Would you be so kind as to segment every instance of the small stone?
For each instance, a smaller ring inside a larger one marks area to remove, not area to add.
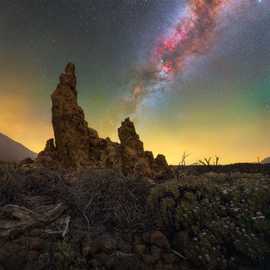
[[[34,160],[31,158],[27,158],[23,160],[22,160],[19,165],[20,166],[25,166],[30,165],[34,163]]]
[[[33,239],[29,239],[29,248],[32,250],[36,251],[40,251],[44,249],[44,241],[38,238],[31,238]]]
[[[160,248],[156,246],[152,246],[151,249],[151,255],[155,257],[156,259],[160,259],[162,251],[161,248]]]
[[[40,237],[42,235],[44,235],[44,230],[38,229],[34,229],[30,232],[30,236],[37,237],[35,236]]]
[[[143,233],[142,237],[143,241],[147,244],[151,244],[151,233],[150,232],[147,232]]]
[[[164,249],[169,249],[170,247],[170,246],[169,242],[167,238],[162,232],[158,231],[154,231],[151,235],[150,239],[151,243],[152,244]]]
[[[164,269],[164,265],[160,260],[155,266],[155,270],[163,270]]]
[[[188,231],[182,231],[177,233],[174,239],[174,244],[176,249],[178,250],[182,250],[182,251],[187,249],[190,243],[190,241]],[[194,241],[196,241],[195,238]]]
[[[142,244],[137,244],[136,246],[135,244],[134,251],[135,253],[141,256],[145,253],[146,249],[146,246]]]
[[[144,263],[148,265],[152,265],[156,263],[158,260],[157,258],[151,255],[146,254],[145,253],[142,257]]]
[[[101,250],[108,254],[111,254],[116,248],[117,244],[115,240],[111,238],[107,238],[100,241]]]
[[[117,242],[117,248],[116,246],[117,250],[119,250],[124,252],[131,253],[132,251],[132,246],[128,243],[121,239],[122,240],[118,239]]]
[[[88,241],[82,244],[82,252],[83,256],[93,256],[99,252],[100,250],[101,252],[101,246],[99,241]]]
[[[40,253],[39,251],[31,250],[33,251],[29,251],[28,254],[28,261],[34,261],[39,259]]]
[[[110,262],[111,256],[105,253],[98,253],[100,254],[96,254],[95,257],[100,264],[103,265],[108,265]]]
[[[174,270],[174,266],[171,264],[164,264],[163,266],[163,270]]]
[[[176,259],[176,258],[173,254],[169,253],[166,253],[162,255],[162,258],[166,264],[171,264],[175,263]]]
[[[144,240],[143,239],[141,234],[134,234],[132,241],[135,243],[133,244],[142,244]]]

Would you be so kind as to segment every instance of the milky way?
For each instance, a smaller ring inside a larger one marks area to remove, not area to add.
[[[203,0],[190,0],[188,4],[186,17],[179,22],[172,33],[159,44],[155,52],[155,57],[157,60],[157,66],[159,63],[159,72],[164,75],[164,76],[181,72],[184,67],[185,61],[189,56],[196,54],[203,54],[210,46],[213,39],[213,32],[216,25],[217,18],[220,10],[230,0],[211,0],[207,1]]]
[[[139,104],[145,96],[163,88],[166,83],[172,80],[180,73],[184,71],[187,60],[195,56],[205,54],[212,45],[215,39],[215,30],[220,12],[232,1],[228,0],[188,0],[184,17],[181,17],[177,23],[173,27],[173,29],[168,30],[169,34],[159,40],[153,50],[153,52],[146,66],[138,72],[138,83],[133,86],[132,93],[132,97],[129,101],[135,104],[134,109]]]
[[[269,156],[270,110],[270,30],[270,0],[199,0],[78,0],[74,1],[54,0],[1,0],[0,19],[0,72],[1,76],[0,99],[0,132],[9,136],[37,152],[43,149],[45,140],[52,135],[51,127],[50,95],[58,82],[58,78],[67,62],[75,62],[78,78],[79,103],[83,107],[90,126],[98,130],[102,137],[111,137],[113,141],[118,139],[116,129],[123,118],[129,116],[136,122],[136,127],[147,149],[151,149],[156,153],[165,153],[170,163],[178,163],[179,156],[185,150],[191,154],[190,163],[209,155],[220,155],[223,163],[244,161],[255,162],[257,157]]]

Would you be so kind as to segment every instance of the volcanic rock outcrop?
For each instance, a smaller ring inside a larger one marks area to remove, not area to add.
[[[97,131],[88,127],[82,108],[78,105],[76,85],[77,80],[75,72],[75,66],[70,63],[66,66],[64,73],[60,75],[59,83],[56,89],[51,96],[52,104],[52,121],[55,139],[49,139],[44,150],[38,155],[37,162],[42,165],[51,167],[58,166],[77,169],[88,167],[99,168],[111,168],[116,169],[122,172],[126,175],[141,175],[156,179],[162,179],[171,175],[171,171],[163,155],[159,155],[154,159],[152,152],[144,151],[143,143],[136,132],[134,124],[128,118],[123,121],[118,131],[120,144],[113,142],[108,138],[104,139],[99,137]]]

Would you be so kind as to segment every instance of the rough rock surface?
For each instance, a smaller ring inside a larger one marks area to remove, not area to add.
[[[90,145],[90,141],[98,138],[97,132],[88,128],[88,124],[85,120],[83,109],[78,105],[77,98],[76,83],[75,66],[72,64],[68,64],[65,69],[65,72],[60,75],[60,82],[51,97],[52,101],[52,120],[55,138],[56,147],[60,161],[66,167],[72,166],[73,167],[77,167],[87,165],[90,163],[89,157]]]
[[[54,142],[54,139],[50,138],[52,139],[47,140],[45,148],[42,152],[39,153],[37,158],[36,163],[41,164],[47,167],[54,167],[58,165],[59,165],[58,160],[58,156]]]
[[[147,159],[144,150],[143,144],[140,140],[139,136],[136,132],[134,124],[127,118],[122,122],[121,126],[118,130],[118,133],[121,145],[122,170],[126,174],[134,174],[139,175],[141,174],[145,176],[151,177],[153,173],[151,169],[151,160]]]
[[[70,63],[66,67],[64,72],[60,76],[59,83],[56,89],[51,96],[52,104],[52,121],[55,139],[48,140],[45,149],[38,156],[37,163],[50,167],[57,166],[61,166],[65,168],[82,168],[86,167],[99,168],[111,168],[116,169],[122,172],[126,175],[142,175],[147,177],[160,179],[171,175],[171,171],[164,156],[158,155],[155,160],[151,151],[144,151],[143,143],[136,132],[134,124],[129,118],[125,119],[118,130],[120,144],[113,142],[108,138],[104,139],[99,137],[97,131],[88,127],[82,108],[78,105],[76,85],[77,80],[75,72],[75,66]]]
[[[139,136],[136,132],[135,127],[133,121],[132,123],[128,117],[125,121],[123,121],[121,126],[118,130],[118,135],[122,146],[129,149],[130,152],[134,152],[131,154],[139,155],[143,155],[144,151],[143,143],[140,140]]]

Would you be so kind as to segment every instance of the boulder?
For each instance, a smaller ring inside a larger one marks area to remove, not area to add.
[[[47,167],[52,168],[57,167],[59,159],[58,158],[58,154],[54,143],[54,139],[51,139],[47,140],[44,150],[38,154],[36,161],[37,164]]]
[[[167,238],[162,232],[158,231],[153,231],[155,232],[152,232],[150,236],[150,240],[151,244],[163,249],[169,249],[170,247],[170,246],[169,242]]]
[[[172,178],[173,177],[173,173],[166,160],[166,158],[164,155],[158,154],[154,161],[153,167],[153,171],[155,175],[154,176],[155,179],[159,180]]]
[[[118,130],[118,134],[122,147],[124,147],[126,151],[128,151],[130,155],[136,155],[140,156],[144,154],[144,149],[143,144],[140,140],[139,136],[136,132],[135,127],[133,122],[131,122],[129,118],[126,118],[122,123],[120,128]]]

